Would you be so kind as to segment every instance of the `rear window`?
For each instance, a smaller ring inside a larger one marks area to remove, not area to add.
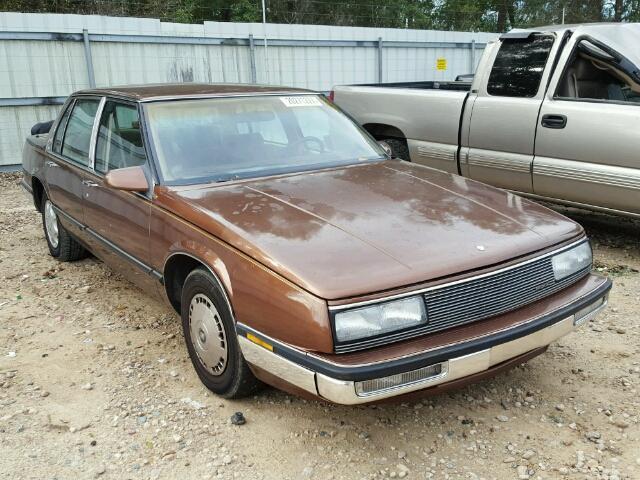
[[[492,68],[487,88],[489,94],[495,96],[520,97],[530,98],[536,96],[549,55],[554,42],[554,37],[547,35],[533,35],[526,39],[507,39],[503,41]]]

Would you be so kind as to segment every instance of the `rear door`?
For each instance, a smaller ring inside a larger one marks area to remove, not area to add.
[[[536,124],[546,85],[546,79],[550,70],[549,63],[556,41],[555,35],[550,33],[528,33],[503,36],[500,45],[487,60],[493,66],[487,70],[478,90],[472,106],[467,145],[461,150],[461,161],[464,172],[471,178],[496,186],[524,192],[532,192],[531,170],[534,153],[534,143]]]
[[[620,42],[620,48],[627,46],[634,51],[608,51],[607,39],[576,34],[560,62],[567,66],[554,74],[548,94],[543,103],[536,141],[536,155],[533,168],[533,180],[534,194],[604,208],[640,214],[640,59],[637,53],[637,36],[629,42]]]
[[[83,207],[83,180],[85,174],[90,167],[90,148],[94,122],[100,99],[93,97],[78,97],[69,103],[58,125],[51,145],[48,150],[48,157],[45,163],[45,180],[48,187],[48,193],[53,204],[62,212],[62,216],[72,220],[77,224],[82,224],[84,220]]]

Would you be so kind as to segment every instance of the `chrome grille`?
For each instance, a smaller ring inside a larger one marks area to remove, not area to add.
[[[485,277],[427,292],[424,296],[427,307],[429,332],[437,331],[495,316],[511,311],[546,297],[574,283],[589,272],[588,268],[560,281],[555,280],[550,256],[516,268]]]
[[[485,275],[458,282],[435,287],[422,292],[427,309],[428,323],[417,328],[396,332],[382,336],[369,338],[335,346],[336,353],[345,353],[388,344],[428,333],[432,333],[496,316],[520,308],[557,292],[576,282],[589,273],[590,267],[559,281],[555,280],[550,254],[541,258]]]

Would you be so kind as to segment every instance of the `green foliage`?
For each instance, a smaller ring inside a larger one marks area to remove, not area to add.
[[[565,23],[575,23],[601,21],[640,21],[640,0],[379,0],[266,0],[268,23],[310,24],[449,30],[476,31],[505,31],[515,27],[525,27],[561,23],[564,14]],[[262,0],[37,0],[0,0],[0,11],[9,11],[93,14],[158,18],[164,21],[184,23],[199,23],[204,21],[259,22],[262,18]]]

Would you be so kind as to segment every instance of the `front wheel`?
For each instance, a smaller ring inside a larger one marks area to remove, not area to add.
[[[399,159],[411,162],[407,141],[405,139],[397,138],[385,138],[381,140],[385,142],[390,146],[392,153],[393,158]]]
[[[42,196],[42,210],[43,227],[50,254],[57,259],[65,262],[78,260],[87,256],[87,252],[81,244],[61,225],[54,207],[45,192]]]
[[[187,276],[182,290],[181,303],[181,316],[184,335],[190,358],[199,377],[205,386],[213,392],[225,398],[239,398],[254,393],[261,383],[254,377],[243,357],[237,340],[232,315],[223,292],[211,273],[207,269],[199,268],[194,270]]]

